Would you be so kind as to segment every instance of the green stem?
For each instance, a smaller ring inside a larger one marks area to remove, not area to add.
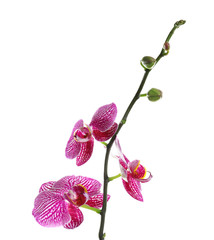
[[[113,181],[113,180],[118,178],[122,176],[121,175],[119,172],[119,174],[111,177],[109,177],[109,181]]]
[[[169,42],[176,29],[180,27],[181,25],[185,24],[186,21],[182,20],[178,21],[174,24],[174,26],[168,35],[165,41],[165,42]],[[159,55],[156,59],[156,65],[158,61],[164,56],[168,55],[168,52],[167,54],[165,50],[163,47]]]
[[[91,207],[87,205],[81,205],[81,207],[86,209],[91,210],[99,214],[101,213],[101,210],[93,207]]]
[[[140,97],[146,97],[147,95],[147,93],[143,94],[140,94]]]
[[[105,160],[104,165],[104,175],[103,194],[103,205],[100,215],[101,213],[101,218],[99,234],[99,238],[100,240],[104,240],[104,230],[105,218],[107,206],[107,194],[109,178],[108,175],[108,161],[111,148],[116,138],[116,137],[124,124],[125,124],[129,113],[137,100],[139,99],[140,95],[149,73],[151,70],[146,69],[143,78],[139,87],[134,97],[130,103],[122,119],[119,124],[116,132],[107,145],[106,150]]]
[[[137,91],[135,95],[129,105],[123,117],[118,126],[118,128],[116,132],[109,142],[106,147],[106,152],[104,166],[104,175],[103,194],[103,205],[100,215],[101,213],[101,219],[99,233],[99,238],[100,240],[104,240],[105,236],[104,229],[105,219],[107,207],[107,193],[109,180],[108,173],[108,161],[111,149],[112,146],[119,132],[125,123],[130,112],[136,101],[140,98],[142,89],[143,89],[144,85],[149,74],[152,69],[146,69],[143,78]],[[185,21],[184,20],[181,24],[181,21],[177,22],[176,22],[173,28],[170,32],[165,41],[169,41],[173,34],[176,28],[185,23]],[[165,54],[165,50],[162,48],[161,52],[157,58],[156,59],[156,64]]]
[[[107,143],[105,142],[100,142],[105,146],[107,146]]]

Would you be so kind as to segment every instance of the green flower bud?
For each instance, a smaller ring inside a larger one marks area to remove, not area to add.
[[[144,69],[152,69],[154,66],[156,62],[156,58],[155,60],[154,58],[149,56],[145,56],[145,58],[144,56],[140,62],[142,67],[144,67]]]
[[[174,25],[177,29],[178,28],[182,25],[186,23],[186,21],[184,20],[179,20],[181,21],[177,21]]]
[[[151,88],[147,94],[148,99],[153,102],[158,101],[162,96],[162,91],[158,89],[154,88],[152,88],[152,90]]]

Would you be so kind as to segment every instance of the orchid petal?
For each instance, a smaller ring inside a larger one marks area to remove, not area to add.
[[[76,183],[74,184],[79,184],[85,187],[89,196],[91,197],[100,193],[101,183],[98,181],[94,179],[86,177],[81,176],[77,176],[79,177],[76,177]]]
[[[119,139],[117,138],[116,137],[115,144],[118,151],[119,156],[124,162],[128,164],[130,162],[127,157],[123,154],[122,149],[120,145]]]
[[[127,157],[123,154],[123,158],[124,158],[126,163],[129,164],[130,161],[129,161]]]
[[[49,181],[49,182],[42,184],[39,190],[39,193],[45,191],[50,190],[55,182],[56,181]]]
[[[85,163],[89,160],[91,156],[93,151],[94,139],[92,136],[91,139],[87,142],[81,143],[81,146],[80,151],[76,159],[76,165],[79,166],[83,165]]]
[[[92,118],[92,120],[90,124],[90,126],[94,127],[103,132],[109,129],[113,124],[117,114],[117,108],[115,104],[114,103],[110,103],[112,104],[105,105],[99,108],[95,113]]]
[[[97,141],[106,141],[110,139],[114,134],[116,131],[118,126],[117,123],[114,123],[109,129],[103,132],[102,132],[95,128],[94,130],[93,128],[93,135]]]
[[[64,227],[68,229],[73,229],[77,227],[83,222],[84,218],[82,213],[80,209],[74,205],[69,203],[68,206],[67,206],[70,217],[71,220],[68,223],[64,224]]]
[[[63,225],[69,222],[71,217],[70,216],[67,209],[64,199],[62,196],[50,191],[45,191],[43,192],[42,192],[36,197],[34,205],[34,208],[32,213],[38,223],[43,226],[48,227],[54,227],[58,226]]]
[[[86,202],[86,206],[87,205],[91,207],[94,207],[99,209],[102,208],[103,204],[103,194],[101,193],[99,194],[98,194],[94,196],[93,196]],[[107,194],[107,202],[110,198],[110,195]]]
[[[65,192],[67,192],[74,186],[76,181],[76,177],[73,175],[71,176],[67,176],[62,178],[53,184],[51,191],[59,194],[63,196]]]
[[[73,136],[75,131],[80,128],[84,126],[83,120],[79,120],[75,125],[73,129],[70,137],[67,143],[66,149],[65,150],[65,154],[67,158],[72,159],[74,158],[79,154],[81,145],[80,144],[79,142],[76,142]]]
[[[115,144],[119,153],[119,155],[123,155],[121,146],[118,138],[116,136],[115,143]]]
[[[80,151],[81,146],[80,142],[78,142],[72,137],[71,137],[68,142],[65,150],[65,154],[66,158],[67,158],[71,159],[76,158]]]
[[[119,157],[119,162],[120,166],[124,168],[124,170],[126,170],[127,172],[128,168],[128,164],[125,162],[120,158]]]
[[[128,182],[127,182],[123,179],[122,179],[124,187],[128,194],[137,200],[142,201],[143,201],[143,196],[142,198],[140,183],[138,182],[134,179],[133,179],[129,173],[128,171],[127,176],[127,178]]]
[[[119,159],[120,169],[122,177],[126,179],[127,179],[127,172],[128,166],[120,157]]]

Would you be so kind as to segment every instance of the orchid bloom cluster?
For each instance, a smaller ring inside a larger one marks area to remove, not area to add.
[[[152,178],[152,174],[140,163],[140,160],[134,160],[130,161],[125,155],[122,150],[118,137],[119,132],[126,122],[129,114],[136,101],[142,97],[147,97],[149,101],[154,102],[158,101],[162,96],[162,91],[155,88],[150,89],[147,93],[142,93],[142,89],[151,70],[156,66],[160,59],[169,54],[170,46],[169,42],[176,29],[185,24],[185,20],[181,20],[176,22],[167,37],[157,58],[146,56],[141,59],[140,63],[144,70],[144,75],[136,93],[127,108],[121,120],[118,125],[115,121],[117,114],[117,108],[114,102],[100,107],[94,114],[89,124],[87,124],[81,119],[75,123],[65,149],[65,156],[69,159],[76,159],[76,165],[81,166],[87,162],[91,157],[94,150],[94,146],[95,140],[105,145],[106,155],[105,153],[103,181],[103,193],[100,193],[101,183],[97,180],[88,177],[78,176],[67,176],[62,178],[58,181],[52,181],[42,184],[39,190],[39,193],[35,200],[32,214],[38,223],[45,227],[50,227],[63,226],[64,228],[71,229],[77,228],[83,221],[83,214],[80,208],[86,208],[100,214],[101,218],[99,233],[99,239],[104,240],[105,236],[104,230],[107,201],[111,198],[107,191],[109,182],[117,178],[121,177],[122,181],[121,185],[131,197],[138,201],[143,202],[142,189],[141,184],[149,182]],[[118,151],[117,159],[120,171],[118,175],[111,177],[108,176],[108,162],[112,145],[115,144]]]
[[[79,226],[83,221],[83,214],[79,208],[82,206],[87,206],[98,209],[102,208],[103,202],[103,194],[100,193],[101,183],[94,179],[78,176],[67,176],[56,182],[52,181],[42,184],[39,190],[39,193],[35,200],[33,212],[33,215],[38,223],[43,226],[48,227],[62,226],[68,229],[73,229]],[[109,140],[117,130],[118,124],[114,122],[117,114],[117,109],[116,104],[112,103],[101,107],[95,112],[89,125],[84,124],[83,120],[80,120],[75,124],[65,150],[66,157],[70,159],[76,158],[76,163],[78,167],[86,163],[90,158],[92,154],[94,145],[94,138],[101,142]],[[141,192],[140,182],[146,182],[150,180],[152,176],[151,175],[145,180],[146,171],[144,167],[136,160],[132,162],[129,161],[122,152],[118,139],[116,139],[116,145],[119,151],[119,155],[118,157],[123,179],[122,179],[125,190],[136,200],[143,201]],[[107,195],[107,199],[108,201],[111,195]]]

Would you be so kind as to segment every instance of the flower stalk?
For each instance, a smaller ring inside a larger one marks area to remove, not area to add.
[[[140,97],[146,97],[147,95],[147,93],[143,94],[140,94]]]
[[[114,180],[120,177],[121,177],[121,173],[118,174],[114,176],[110,177],[109,178],[109,182]]]
[[[105,142],[100,142],[105,146],[107,146],[107,143]]]
[[[106,150],[104,166],[104,173],[103,194],[103,206],[101,212],[100,211],[101,219],[99,233],[99,238],[100,240],[104,240],[105,236],[104,229],[106,212],[107,208],[107,200],[108,184],[111,178],[108,177],[108,162],[111,149],[114,142],[115,141],[118,134],[123,126],[126,122],[129,114],[137,100],[145,94],[141,94],[141,92],[143,88],[148,76],[150,72],[153,68],[149,69],[144,68],[145,72],[139,87],[136,93],[130,103],[122,118],[122,119],[119,124],[117,130],[113,136],[110,141],[106,146]],[[169,41],[177,28],[178,28],[186,22],[184,20],[180,20],[174,24],[174,26],[168,35],[165,41],[165,42],[169,43]],[[160,59],[168,54],[168,52],[166,55],[166,51],[163,47],[160,53],[156,59],[156,63],[154,64],[156,65]]]
[[[96,208],[92,207],[89,206],[84,204],[84,205],[81,206],[81,207],[86,209],[91,210],[99,214],[101,213],[101,210]]]

